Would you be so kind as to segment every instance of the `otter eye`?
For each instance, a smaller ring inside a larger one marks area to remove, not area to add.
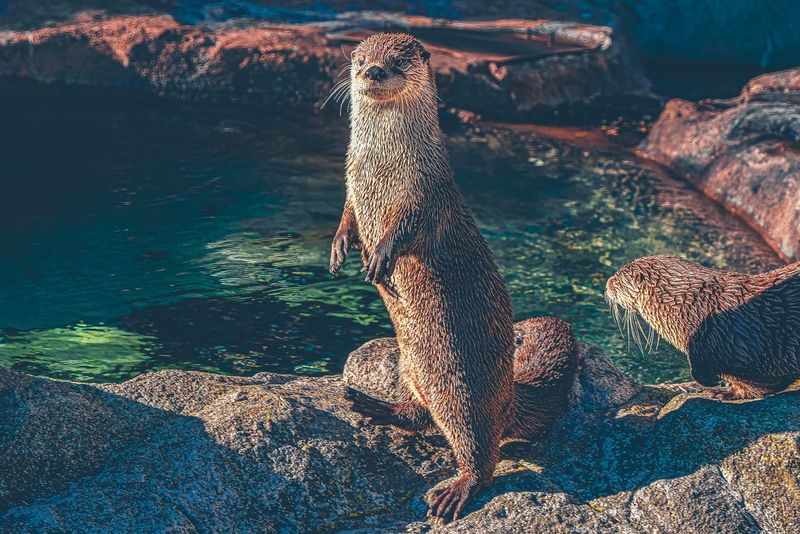
[[[396,72],[404,72],[408,68],[409,64],[408,59],[402,57],[388,56],[386,62],[387,66],[391,69]]]
[[[356,66],[360,67],[364,65],[365,63],[365,58],[362,56],[358,56],[360,57],[355,58],[355,62]]]

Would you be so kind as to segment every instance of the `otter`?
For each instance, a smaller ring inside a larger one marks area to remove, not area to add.
[[[444,520],[457,519],[467,502],[492,480],[501,441],[515,423],[517,406],[514,395],[514,335],[510,298],[488,246],[455,184],[438,119],[436,84],[427,49],[411,35],[382,33],[368,37],[353,50],[349,85],[351,134],[346,163],[345,202],[341,221],[331,246],[330,271],[335,274],[341,267],[352,245],[360,249],[367,281],[377,286],[394,326],[400,351],[399,374],[405,393],[402,400],[388,409],[356,390],[345,391],[354,410],[370,417],[374,423],[391,424],[409,431],[425,430],[435,423],[449,442],[460,472],[451,486],[429,493],[430,514]]]
[[[537,317],[515,323],[516,347],[514,358],[514,379],[517,416],[506,437],[510,439],[522,439],[534,441],[544,438],[549,432],[556,421],[566,413],[569,403],[569,397],[578,365],[577,344],[570,325],[564,321],[553,317]]]
[[[638,321],[637,315],[644,319],[658,334],[687,355],[691,374],[694,380],[707,388],[712,397],[722,400],[757,399],[780,392],[800,377],[800,263],[793,263],[769,272],[753,275],[730,271],[707,268],[679,257],[661,255],[640,258],[623,267],[606,282],[606,296],[618,320],[622,308],[630,320]],[[720,387],[720,382],[727,382],[731,387]],[[638,322],[630,328],[639,329]]]

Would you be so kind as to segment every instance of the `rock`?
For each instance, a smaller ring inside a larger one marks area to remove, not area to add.
[[[79,87],[149,94],[197,101],[228,102],[267,106],[307,106],[328,91],[341,52],[329,48],[321,34],[303,26],[283,27],[224,28],[212,29],[180,25],[169,16],[119,16],[105,20],[77,22],[26,32],[0,32],[0,78],[23,84],[23,89],[30,90],[30,82],[52,86]]]
[[[420,37],[433,52],[433,63],[443,101],[494,118],[519,120],[574,106],[591,105],[632,97],[649,98],[649,86],[619,36],[607,27],[546,20],[503,20],[487,22],[452,22],[429,18],[362,12],[334,14],[301,23],[270,23],[263,20],[238,19],[235,24],[195,25],[179,24],[171,15],[125,15],[89,17],[29,31],[0,31],[0,77],[3,95],[68,89],[106,93],[110,90],[133,95],[154,95],[193,101],[245,104],[264,108],[291,107],[309,112],[319,107],[328,95],[339,70],[346,62],[343,52],[368,35],[380,31],[407,31]]]
[[[399,402],[403,399],[399,392],[400,379],[398,366],[399,356],[399,348],[395,338],[380,338],[368,342],[364,344],[349,355],[344,365],[342,377],[344,384],[355,388],[377,398],[392,402]]]
[[[785,260],[794,261],[800,253],[800,154],[797,149],[800,138],[800,68],[753,78],[746,86],[739,97],[730,101],[714,101],[695,103],[679,100],[670,101],[640,147],[642,154],[670,167],[732,212],[740,216],[759,232]]]
[[[408,436],[390,428],[366,426],[341,398],[342,377],[305,378],[264,373],[247,378],[182,371],[148,373],[121,384],[88,385],[35,378],[0,368],[0,531],[228,531],[304,532],[313,530],[507,532],[740,532],[744,531],[795,532],[800,528],[800,450],[800,392],[790,392],[756,402],[721,403],[703,398],[687,385],[636,388],[616,370],[603,351],[581,344],[581,367],[573,393],[572,408],[547,445],[515,443],[505,446],[494,484],[477,498],[464,518],[446,527],[426,524],[423,493],[455,472],[446,441],[437,434]],[[351,384],[371,356],[382,366],[397,358],[393,340],[375,340],[353,353],[345,375]]]
[[[636,389],[630,380],[618,370],[603,351],[589,345],[578,342],[579,364],[571,394],[570,420],[605,413],[624,404],[636,395]],[[376,397],[391,402],[396,402],[403,397],[397,392],[400,379],[398,367],[399,350],[396,338],[380,338],[366,343],[349,355],[343,370],[343,381],[345,385],[350,386]]]
[[[800,16],[800,4],[793,0],[777,0],[766,4],[744,0],[621,0],[620,10],[626,31],[643,56],[665,59],[699,62],[715,62],[744,65],[757,65],[763,68],[785,68],[800,63],[800,34],[795,29]]]

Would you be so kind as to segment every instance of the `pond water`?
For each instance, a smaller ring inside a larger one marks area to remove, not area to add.
[[[327,274],[329,243],[337,224],[343,199],[343,160],[348,135],[346,119],[332,114],[303,119],[274,117],[262,111],[215,109],[204,106],[55,99],[3,103],[0,148],[0,365],[35,374],[84,381],[120,381],[145,371],[170,367],[240,374],[264,371],[322,374],[340,371],[347,353],[371,338],[393,334],[388,317],[374,288],[365,283],[353,255],[340,276]],[[571,322],[579,338],[604,348],[624,370],[642,382],[687,380],[686,358],[662,344],[658,355],[641,355],[620,337],[602,297],[604,281],[621,265],[640,255],[675,252],[706,264],[753,271],[777,265],[778,260],[755,234],[684,184],[605,143],[598,132],[495,126],[457,126],[446,129],[456,178],[494,252],[511,292],[516,318],[553,313]]]

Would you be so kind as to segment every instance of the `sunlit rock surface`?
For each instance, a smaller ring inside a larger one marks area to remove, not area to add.
[[[47,91],[77,90],[134,95],[148,94],[201,102],[240,103],[271,109],[288,106],[310,111],[320,107],[346,61],[346,54],[360,39],[379,31],[407,31],[419,37],[431,50],[442,99],[449,105],[463,107],[492,117],[521,119],[573,106],[603,104],[631,97],[649,98],[649,86],[619,35],[608,27],[556,21],[511,19],[482,22],[453,22],[430,18],[373,12],[343,13],[323,12],[314,16],[298,11],[299,21],[289,16],[289,11],[273,10],[276,20],[239,18],[234,22],[181,23],[171,14],[118,14],[78,12],[65,21],[25,31],[0,30],[0,78],[3,94],[16,95]]]
[[[645,155],[668,165],[731,211],[741,216],[752,226],[787,260],[796,260],[800,255],[800,136],[800,69],[791,69],[758,77],[748,82],[738,97],[729,101],[706,101],[695,103],[675,99],[669,102],[640,148]]]
[[[464,518],[443,528],[426,523],[424,491],[455,473],[447,446],[441,435],[407,436],[393,429],[365,425],[341,398],[342,377],[307,378],[263,373],[247,378],[179,371],[152,372],[118,385],[86,385],[36,378],[0,369],[0,531],[29,532],[54,531],[226,531],[235,526],[239,531],[284,532],[331,530],[383,531],[540,532],[796,532],[800,526],[800,450],[800,393],[788,393],[757,402],[725,403],[704,399],[688,385],[635,388],[598,349],[581,344],[581,365],[572,396],[572,408],[547,445],[511,444],[506,447],[492,487],[478,497]],[[367,356],[390,365],[397,352],[391,339],[373,342],[360,349],[346,374],[352,384]]]

